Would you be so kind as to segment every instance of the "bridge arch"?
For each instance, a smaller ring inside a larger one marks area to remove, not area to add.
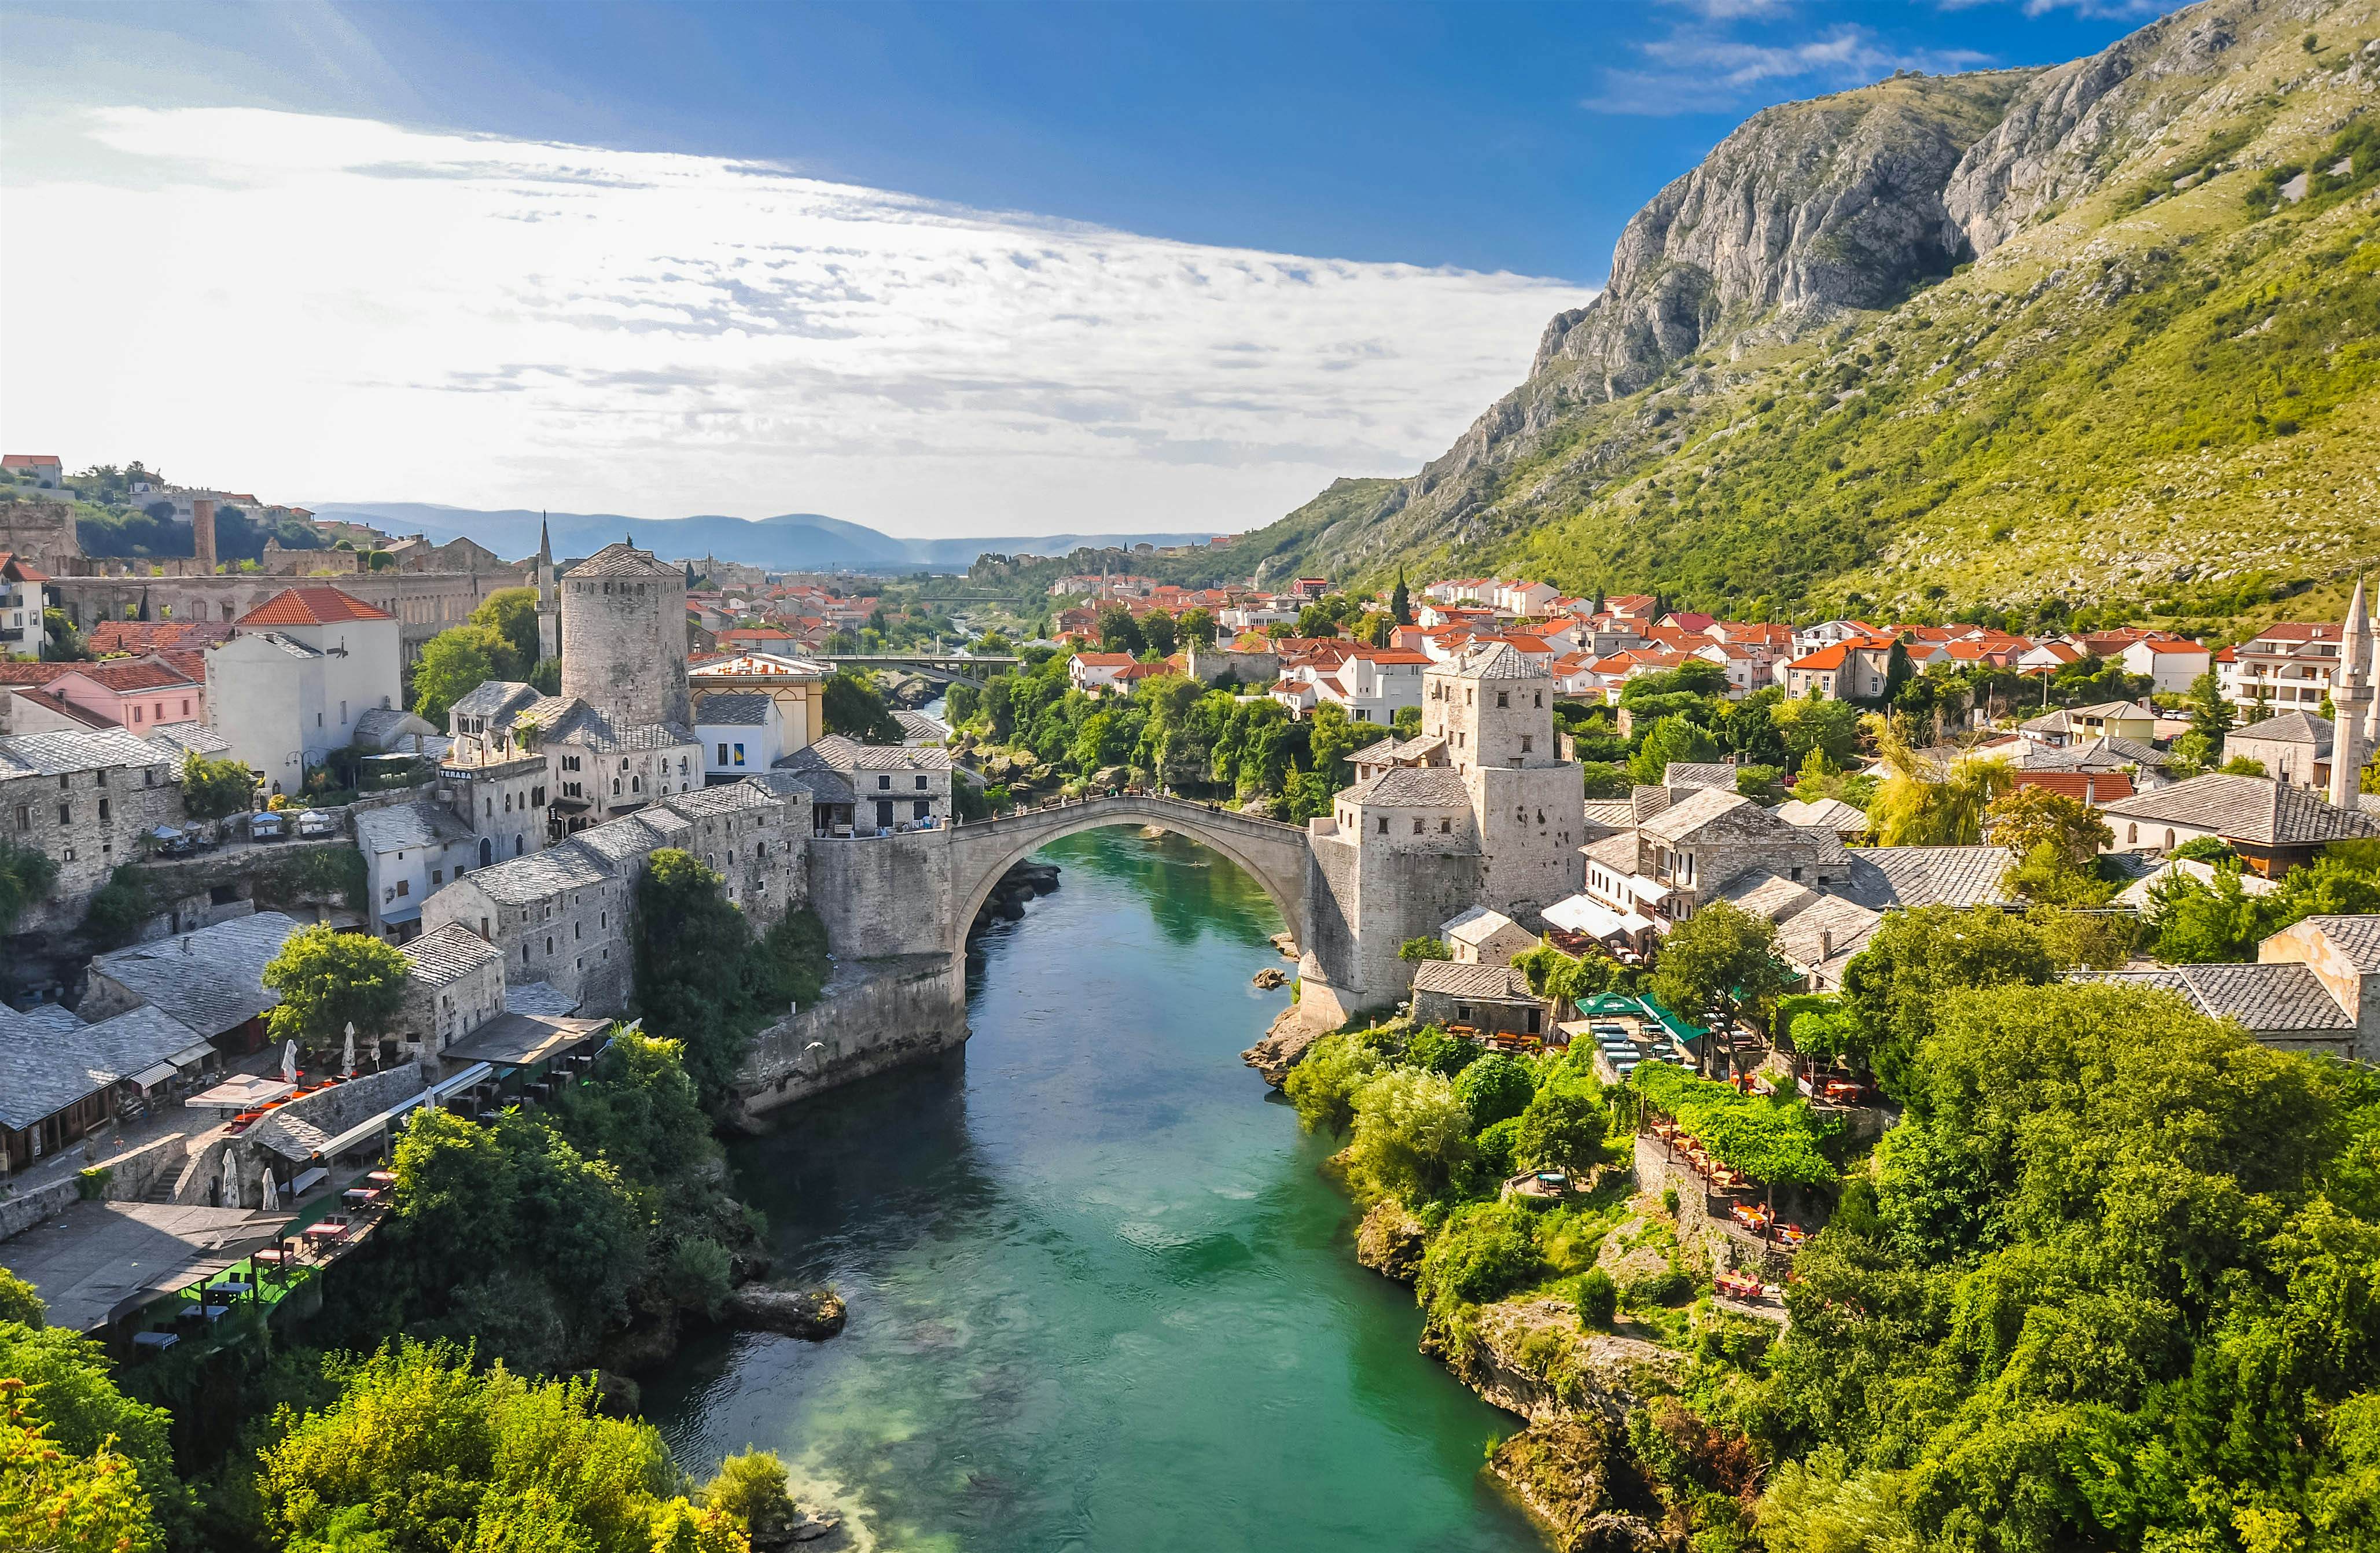
[[[1184,834],[1232,860],[1259,883],[1301,946],[1305,941],[1305,900],[1306,842],[1301,828],[1217,810],[1184,800],[1127,795],[1071,802],[955,827],[953,836],[952,951],[963,956],[968,928],[997,882],[1014,867],[1053,841],[1087,831],[1121,825],[1155,824]]]

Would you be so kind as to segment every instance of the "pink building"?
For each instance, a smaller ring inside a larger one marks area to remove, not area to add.
[[[116,661],[76,666],[51,682],[45,688],[67,702],[109,722],[139,733],[164,724],[205,721],[203,687],[187,673],[154,659]]]

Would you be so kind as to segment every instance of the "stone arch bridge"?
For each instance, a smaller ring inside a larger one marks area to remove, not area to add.
[[[1154,824],[1186,835],[1232,859],[1259,882],[1299,942],[1304,944],[1307,843],[1305,829],[1172,797],[1123,794],[1061,802],[993,819],[957,825],[952,830],[952,952],[963,956],[966,929],[992,888],[1008,869],[1050,842],[1085,831],[1116,825]]]

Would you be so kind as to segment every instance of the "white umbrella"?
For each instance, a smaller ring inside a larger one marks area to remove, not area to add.
[[[295,1085],[298,1077],[297,1044],[293,1038],[285,1042],[283,1062],[283,1077],[285,1082]]]
[[[268,1170],[262,1172],[261,1181],[261,1205],[263,1211],[272,1212],[277,1210],[277,1183],[272,1172]]]
[[[241,1195],[237,1178],[234,1161],[226,1155],[224,1167],[223,1189],[225,1207],[236,1208],[241,1207]]]
[[[356,1065],[356,1033],[354,1024],[350,1022],[346,1025],[343,1064],[343,1076],[353,1076]]]

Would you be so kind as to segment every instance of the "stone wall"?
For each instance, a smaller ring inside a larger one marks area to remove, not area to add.
[[[812,838],[808,844],[810,899],[826,928],[831,949],[841,959],[855,960],[914,954],[948,954],[953,940],[951,830],[940,829],[864,839]]]
[[[0,1241],[5,1241],[63,1211],[79,1198],[79,1190],[77,1178],[71,1177],[0,1198]]]
[[[561,627],[565,646],[561,667],[561,695],[584,698],[617,723],[639,725],[668,722],[689,726],[693,721],[686,663],[684,581],[676,567],[658,566],[637,576],[566,576],[560,581]]]
[[[177,1179],[188,1158],[191,1140],[188,1134],[176,1134],[159,1138],[113,1157],[98,1160],[94,1168],[107,1171],[107,1181],[101,1194],[103,1201],[139,1201],[162,1181],[169,1183]]]
[[[823,1090],[957,1045],[966,1038],[963,961],[940,952],[838,965],[820,1001],[764,1030],[755,1038],[735,1082],[731,1119],[747,1129],[764,1127],[771,1113]]]
[[[0,836],[42,852],[59,866],[50,895],[28,908],[14,929],[18,933],[59,933],[79,927],[93,894],[107,883],[115,866],[140,860],[140,834],[149,829],[183,820],[184,809],[176,767],[160,754],[152,764],[75,770],[65,776],[31,774],[0,782]]]

